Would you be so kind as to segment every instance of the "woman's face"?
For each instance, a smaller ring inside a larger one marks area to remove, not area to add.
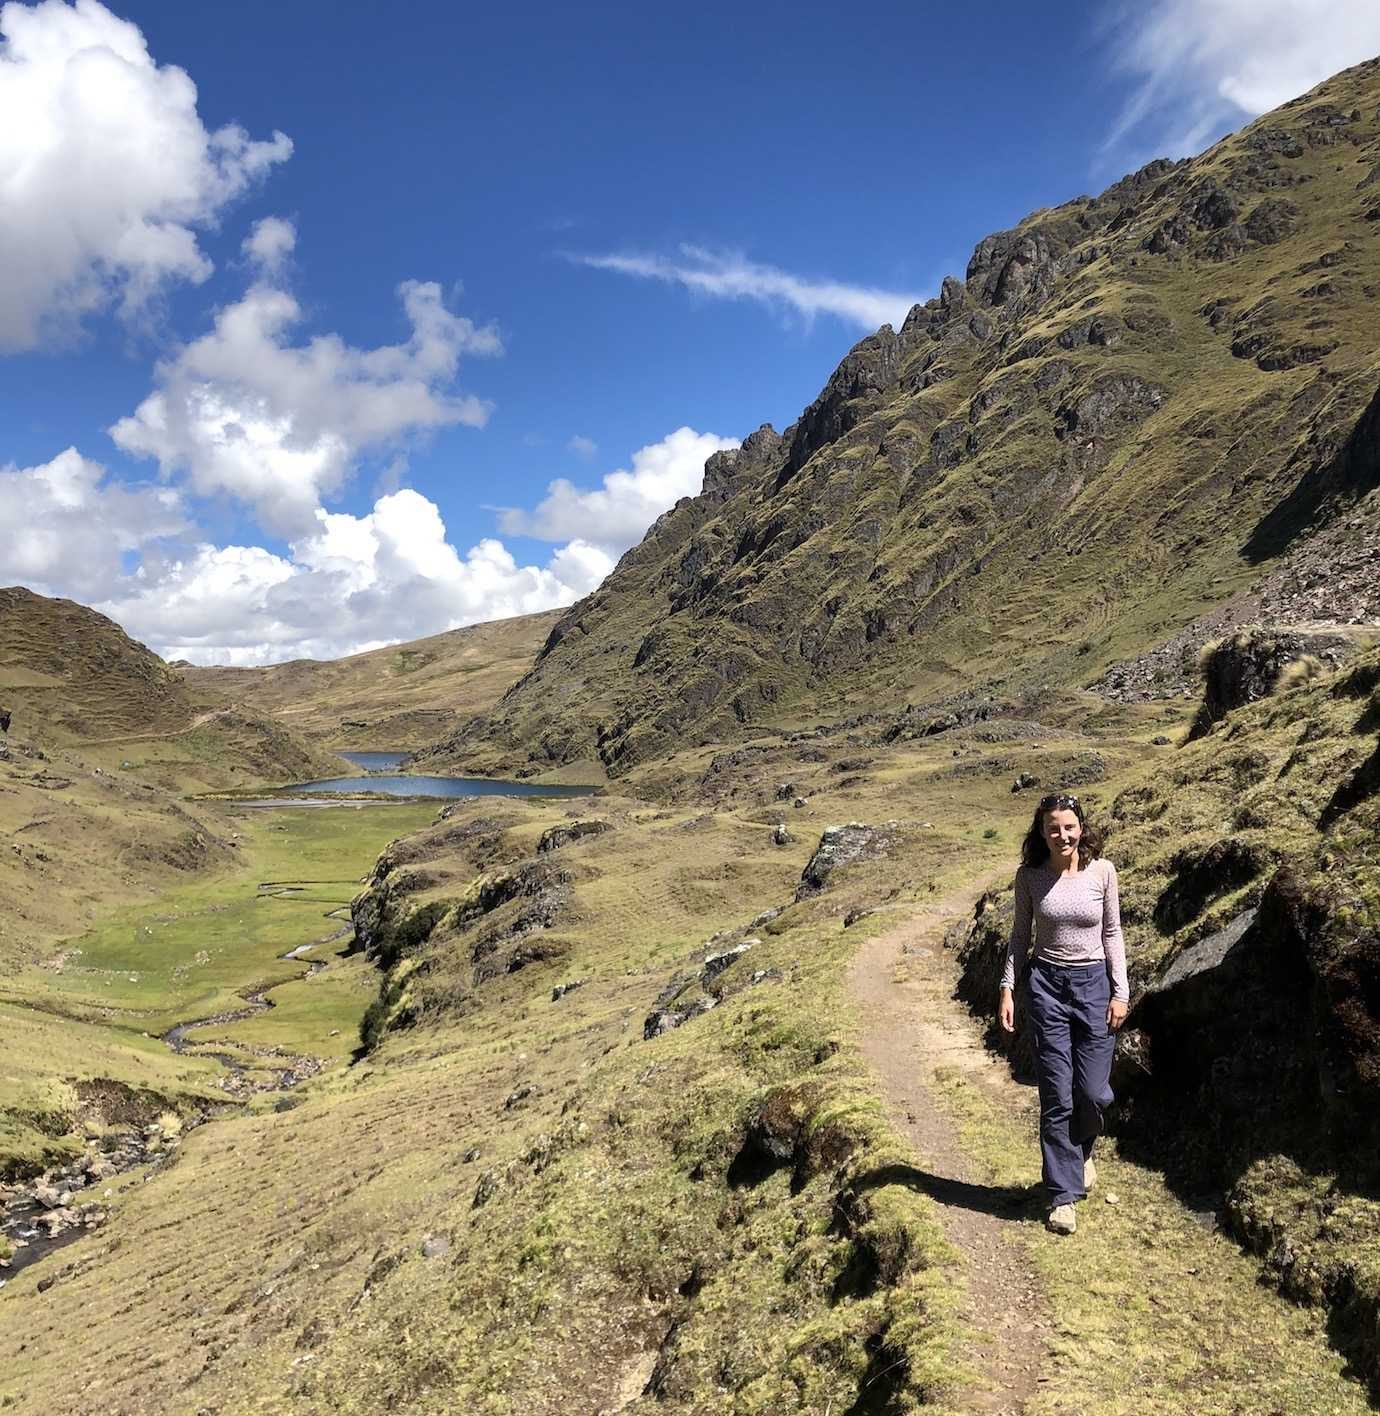
[[[1076,857],[1082,830],[1077,814],[1071,809],[1064,808],[1046,811],[1043,818],[1043,835],[1052,864],[1059,866],[1068,866]]]

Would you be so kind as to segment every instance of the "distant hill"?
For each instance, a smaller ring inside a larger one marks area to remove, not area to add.
[[[0,588],[0,706],[14,714],[14,731],[35,744],[75,748],[95,763],[112,753],[121,758],[144,755],[135,749],[163,743],[160,765],[168,787],[221,786],[236,780],[286,781],[333,771],[341,764],[286,725],[270,722],[252,709],[198,702],[183,675],[101,613],[69,600],[45,597],[22,587]]]
[[[0,707],[12,708],[34,734],[64,740],[95,739],[133,733],[169,732],[186,728],[196,713],[178,674],[148,648],[130,638],[112,620],[72,600],[49,598],[22,587],[0,588]]]
[[[183,676],[189,689],[201,703],[240,702],[316,740],[341,747],[404,749],[430,744],[450,730],[456,720],[489,708],[530,666],[563,611],[556,610],[467,627],[333,661],[296,660],[263,668],[186,668]]]
[[[560,618],[531,670],[491,713],[460,724],[428,761],[490,770],[597,759],[615,775],[676,745],[733,736],[746,724],[984,689],[1015,694],[1041,687],[1087,687],[1164,643],[1191,667],[1195,644],[1225,618],[1341,623],[1379,618],[1380,358],[1374,309],[1380,284],[1380,60],[1347,71],[1189,161],[1156,161],[1101,193],[1041,211],[977,244],[963,280],[945,279],[941,295],[856,345],[796,423],[780,434],[768,426],[706,464],[703,492],[665,513],[602,586]]]

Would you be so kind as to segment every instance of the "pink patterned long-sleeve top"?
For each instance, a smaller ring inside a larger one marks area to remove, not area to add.
[[[1096,859],[1075,874],[1058,874],[1049,866],[1019,868],[1015,881],[1015,917],[1000,986],[1011,989],[1029,956],[1060,965],[1086,965],[1105,961],[1111,977],[1113,999],[1129,1001],[1124,943],[1120,920],[1117,874],[1110,860]]]

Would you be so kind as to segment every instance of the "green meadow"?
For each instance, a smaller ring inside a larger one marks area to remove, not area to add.
[[[215,1083],[224,1076],[224,1065],[195,1051],[213,1041],[221,1052],[268,1048],[342,1061],[356,1045],[359,1018],[377,990],[372,968],[361,959],[338,960],[348,943],[348,904],[383,845],[431,820],[433,805],[246,811],[239,819],[241,858],[232,870],[171,888],[156,903],[125,906],[55,949],[45,962],[4,980],[0,1001],[6,1044],[0,1070],[0,1173],[26,1172],[78,1148],[82,1114],[81,1083],[98,1077],[156,1095],[175,1108],[226,1099]],[[174,1055],[161,1036],[174,1026],[243,1009],[247,992],[269,995],[269,1011],[191,1031],[185,1055]],[[305,978],[309,961],[330,962],[331,967]],[[304,958],[284,959],[282,954],[312,943]],[[239,1059],[252,1065],[255,1054],[246,1050]]]

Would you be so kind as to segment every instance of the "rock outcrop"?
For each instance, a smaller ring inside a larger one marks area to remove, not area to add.
[[[1356,644],[1340,632],[1309,632],[1263,627],[1244,630],[1206,647],[1202,657],[1203,697],[1190,732],[1190,740],[1204,735],[1234,709],[1259,700],[1275,690],[1289,666],[1314,661],[1319,669],[1334,669],[1355,652]]]
[[[888,823],[879,827],[853,821],[845,825],[827,828],[802,873],[795,895],[797,901],[807,899],[827,888],[835,872],[847,866],[885,854],[897,840],[897,823]]]

